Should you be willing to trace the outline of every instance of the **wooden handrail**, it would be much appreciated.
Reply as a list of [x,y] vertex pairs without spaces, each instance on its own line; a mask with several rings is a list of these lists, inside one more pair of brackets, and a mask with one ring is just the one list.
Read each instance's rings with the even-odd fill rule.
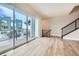
[[61,30],[67,27],[76,21],[79,20],[79,18],[77,18],[77,19],[71,22],[67,25],[61,28]]

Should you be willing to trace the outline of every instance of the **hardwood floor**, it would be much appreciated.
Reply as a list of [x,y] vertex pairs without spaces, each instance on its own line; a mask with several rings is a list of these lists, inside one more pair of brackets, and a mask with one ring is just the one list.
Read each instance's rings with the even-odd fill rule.
[[1,55],[15,56],[79,56],[79,41],[69,40],[65,40],[60,38],[54,37],[48,38],[44,37],[42,38],[38,38],[35,40],[31,42],[20,47],[15,49]]

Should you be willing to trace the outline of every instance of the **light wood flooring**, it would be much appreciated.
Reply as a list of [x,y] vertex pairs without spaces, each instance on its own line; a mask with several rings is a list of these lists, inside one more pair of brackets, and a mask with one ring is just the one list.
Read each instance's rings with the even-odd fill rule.
[[79,56],[79,41],[69,40],[62,39],[57,37],[53,37],[49,38],[44,37],[42,38],[37,38],[37,39],[32,41],[32,42],[26,44],[20,47],[15,49],[1,55],[14,56]]

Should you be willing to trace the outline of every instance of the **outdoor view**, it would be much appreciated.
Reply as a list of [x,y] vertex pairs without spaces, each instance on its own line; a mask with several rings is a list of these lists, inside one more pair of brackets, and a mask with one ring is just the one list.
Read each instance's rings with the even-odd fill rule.
[[18,12],[20,11],[15,9],[14,15],[15,13],[15,18],[12,16],[14,16],[13,13],[13,9],[11,8],[9,8],[3,5],[0,5],[0,52],[1,52],[8,49],[12,48],[13,46],[17,46],[26,42],[33,39],[30,39],[35,37],[35,17],[26,15],[20,12]]

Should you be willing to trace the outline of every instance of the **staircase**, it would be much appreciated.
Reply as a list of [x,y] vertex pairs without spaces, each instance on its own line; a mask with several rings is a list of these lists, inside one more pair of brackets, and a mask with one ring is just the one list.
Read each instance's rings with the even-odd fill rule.
[[62,30],[62,34],[61,38],[62,38],[67,35],[78,29],[79,29],[79,18],[77,18],[77,19],[67,25],[60,29]]

